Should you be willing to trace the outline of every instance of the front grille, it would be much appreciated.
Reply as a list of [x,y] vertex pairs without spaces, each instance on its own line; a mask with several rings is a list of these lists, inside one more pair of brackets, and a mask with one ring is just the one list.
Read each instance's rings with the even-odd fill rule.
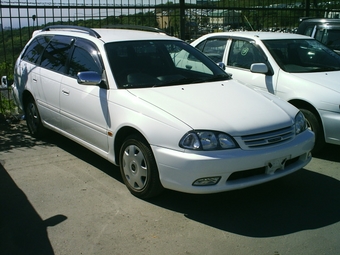
[[249,148],[254,148],[268,146],[276,144],[282,143],[291,139],[295,136],[295,133],[294,126],[290,126],[290,127],[285,128],[269,132],[252,135],[250,135],[242,136],[241,138],[245,146]]
[[[237,180],[250,178],[249,177],[264,175],[266,174],[266,167],[260,167],[262,168],[257,168],[246,170],[235,172],[231,174],[227,180],[227,182],[231,182]],[[299,159],[299,157],[295,157],[295,158],[287,160],[285,164],[285,165],[284,169],[279,169],[277,170],[278,172],[283,171],[289,166],[296,163]]]
[[227,180],[227,182],[236,180],[248,178],[254,176],[260,175],[264,175],[265,173],[265,167],[261,167],[263,168],[259,168],[247,170],[235,172],[231,174]]

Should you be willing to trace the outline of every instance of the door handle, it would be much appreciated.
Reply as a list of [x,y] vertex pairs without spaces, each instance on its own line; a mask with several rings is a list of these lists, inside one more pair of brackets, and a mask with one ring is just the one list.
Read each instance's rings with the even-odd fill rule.
[[70,92],[64,89],[62,89],[62,92],[63,94],[68,96],[70,93]]

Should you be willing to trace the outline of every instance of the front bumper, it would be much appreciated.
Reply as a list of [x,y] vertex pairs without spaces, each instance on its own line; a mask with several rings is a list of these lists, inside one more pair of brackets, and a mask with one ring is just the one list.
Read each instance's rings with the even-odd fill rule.
[[23,108],[20,98],[20,94],[16,86],[14,85],[16,84],[12,84],[11,86],[12,88],[12,93],[14,100],[14,101],[17,107],[18,106],[22,111],[23,109]]
[[325,134],[325,142],[333,144],[340,145],[340,113],[336,112],[328,111],[320,111],[320,113],[322,120],[324,128]]
[[[214,193],[243,188],[255,185],[279,178],[294,172],[302,168],[310,162],[312,157],[310,152],[314,145],[314,132],[307,130],[289,142],[275,146],[265,148],[250,150],[235,149],[231,150],[198,152],[194,153],[190,151],[176,151],[156,146],[152,146],[153,151],[157,162],[161,183],[165,188],[188,193],[195,193],[199,194]],[[216,176],[220,177],[219,182],[214,185],[206,186],[194,186],[193,184],[197,179]]]

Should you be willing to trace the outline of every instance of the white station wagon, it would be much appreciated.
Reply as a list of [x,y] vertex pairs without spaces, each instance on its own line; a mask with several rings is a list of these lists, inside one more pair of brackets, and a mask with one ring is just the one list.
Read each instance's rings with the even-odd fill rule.
[[233,78],[243,83],[272,93],[289,102],[302,111],[307,120],[309,128],[315,133],[316,141],[313,152],[320,152],[325,143],[340,145],[340,56],[316,40],[306,36],[286,33],[264,32],[223,32],[214,33],[203,36],[192,43],[193,46],[199,49],[215,61],[224,63],[226,72],[231,73]]
[[[235,81],[209,58],[185,42],[158,32],[151,32],[122,29],[93,29],[69,26],[52,26],[36,32],[20,55],[15,65],[14,93],[19,105],[24,109],[29,132],[36,137],[46,136],[46,129],[51,129],[75,141],[120,167],[123,180],[131,193],[140,198],[148,198],[159,194],[164,188],[191,193],[213,193],[242,188],[272,180],[284,176],[304,167],[311,159],[311,151],[314,145],[314,133],[308,129],[303,114],[295,107],[267,92],[256,91]],[[195,65],[183,64],[187,58],[194,60]]]

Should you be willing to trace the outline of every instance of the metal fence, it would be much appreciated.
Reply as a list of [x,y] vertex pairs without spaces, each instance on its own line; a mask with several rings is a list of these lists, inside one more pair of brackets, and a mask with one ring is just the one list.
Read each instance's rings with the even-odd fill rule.
[[337,11],[340,7],[339,1],[329,1],[305,0],[300,1],[288,0],[0,0],[0,77],[6,75],[10,82],[12,78],[13,66],[18,55],[31,36],[32,32],[47,25],[58,24],[79,25],[89,27],[106,27],[119,24],[139,25],[157,27],[164,30],[173,35],[185,40],[191,40],[207,33],[234,29],[247,30],[261,30],[291,32],[298,26],[299,18],[304,16],[323,17],[340,17]]

